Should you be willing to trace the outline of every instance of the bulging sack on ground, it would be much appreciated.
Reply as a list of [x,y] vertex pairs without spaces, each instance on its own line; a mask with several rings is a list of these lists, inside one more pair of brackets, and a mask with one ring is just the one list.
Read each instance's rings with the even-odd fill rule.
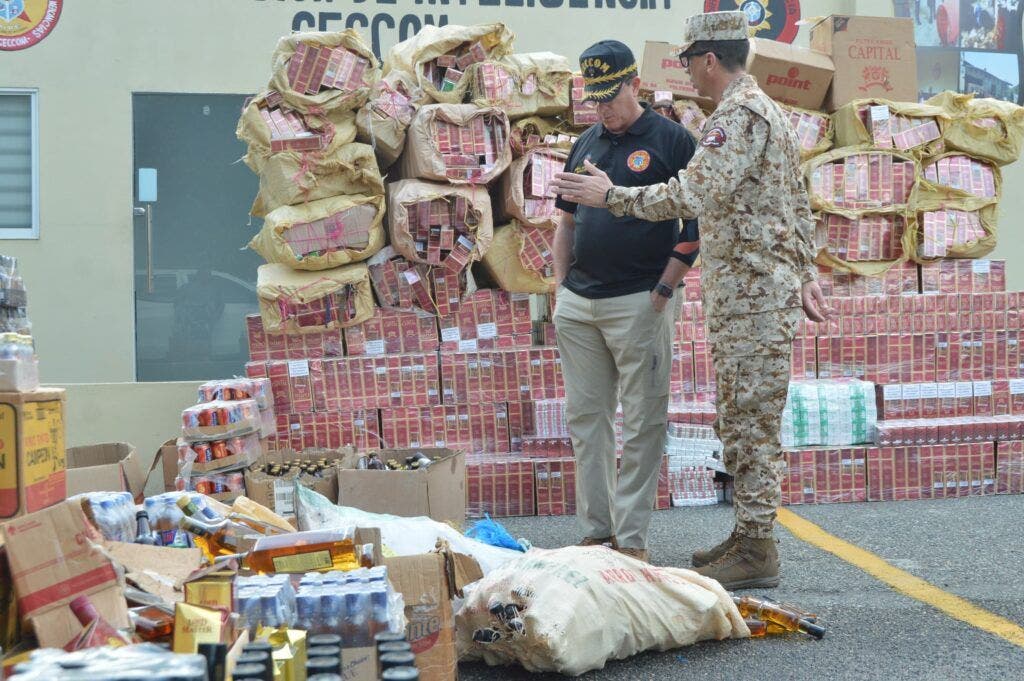
[[921,158],[943,152],[944,146],[942,132],[948,120],[945,110],[940,107],[906,102],[894,102],[882,99],[859,99],[844,105],[832,115],[835,132],[835,144],[840,147],[866,144],[879,149],[893,149]]
[[441,27],[426,25],[412,37],[395,45],[387,54],[384,61],[384,73],[389,74],[394,71],[401,71],[414,76],[424,95],[417,103],[425,104],[431,102],[455,104],[463,102],[470,81],[465,76],[467,69],[474,64],[492,59],[498,59],[511,53],[514,36],[501,22],[469,26],[449,25]]
[[370,196],[357,194],[329,198],[298,205],[279,207],[266,216],[263,228],[248,245],[269,262],[285,264],[295,269],[308,270],[324,270],[367,259],[382,248],[386,240],[382,223],[385,209],[383,195]]
[[646,650],[665,650],[693,644],[699,641],[749,637],[749,632],[730,596],[717,582],[686,569],[654,567],[603,547],[571,547],[555,550],[533,549],[518,559],[505,563],[466,589],[466,598],[455,617],[460,659],[482,660],[492,665],[520,664],[530,672],[556,672],[573,676],[604,667],[607,660],[625,658]]
[[551,187],[554,174],[562,171],[569,153],[555,147],[537,147],[528,151],[522,156],[511,163],[508,171],[502,175],[500,189],[503,217],[514,219],[525,226],[555,229],[561,213],[555,206],[556,197]]
[[272,263],[258,267],[257,287],[261,316],[265,330],[276,333],[296,333],[325,331],[360,324],[371,317],[374,309],[373,297],[367,266],[362,263],[355,263],[330,270],[311,272],[294,270],[284,264]]
[[406,147],[400,161],[402,177],[444,181],[456,184],[487,184],[506,170],[511,161],[510,128],[507,116],[500,108],[479,108],[471,104],[459,105],[437,104],[420,107],[408,130]]
[[372,146],[382,166],[389,167],[398,159],[405,145],[407,129],[418,107],[416,103],[423,96],[413,76],[400,71],[393,71],[372,86],[368,102],[356,112],[357,139]]
[[553,230],[513,223],[496,228],[493,242],[483,258],[482,263],[487,272],[503,290],[515,293],[550,293],[555,286],[552,249]]
[[307,32],[293,34],[280,39],[273,55],[270,88],[280,92],[289,105],[305,113],[319,113],[337,110],[355,110],[366,102],[371,87],[381,76],[379,64],[371,49],[355,29],[348,29],[341,32]]
[[493,221],[490,197],[485,188],[466,185],[451,185],[413,180],[404,180],[388,185],[388,216],[391,245],[408,260],[419,263],[439,265],[456,272],[462,270],[470,263],[478,260],[490,247],[493,236]]
[[960,152],[952,152],[930,159],[923,164],[916,203],[917,217],[917,230],[911,255],[918,261],[948,257],[973,258],[983,257],[995,248],[997,241],[997,215],[1002,183],[1000,170],[993,162]]
[[853,147],[836,149],[813,158],[802,165],[808,184],[811,208],[819,213],[816,233],[817,263],[862,275],[878,275],[913,255],[916,235],[916,202],[919,165],[911,155],[900,152]]
[[834,136],[834,128],[831,116],[824,113],[791,106],[779,105],[787,115],[799,141],[802,162],[827,151],[832,148]]
[[947,91],[928,99],[927,104],[941,107],[949,117],[943,131],[943,138],[947,149],[963,151],[992,161],[1000,165],[1012,164],[1019,158],[1024,137],[1024,108],[1010,102],[988,98],[976,98],[972,95]]
[[550,116],[562,114],[568,109],[572,72],[571,66],[566,58],[549,52],[510,55],[500,60],[482,62],[472,65],[466,75],[469,82],[469,99],[478,106],[492,106],[502,108],[511,119],[533,116]]
[[252,216],[261,217],[282,206],[294,205],[346,194],[383,195],[383,181],[372,147],[355,142],[340,146],[331,153],[313,161],[305,157],[288,154],[274,154],[266,163],[260,176],[260,191],[251,211]]

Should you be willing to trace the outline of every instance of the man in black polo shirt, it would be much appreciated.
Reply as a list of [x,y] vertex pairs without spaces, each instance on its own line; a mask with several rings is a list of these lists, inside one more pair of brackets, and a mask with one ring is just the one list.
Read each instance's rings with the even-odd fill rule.
[[[577,462],[577,518],[584,537],[580,545],[604,544],[646,561],[646,538],[665,444],[675,306],[668,303],[684,275],[696,258],[699,244],[696,223],[689,220],[681,231],[678,220],[651,222],[629,216],[615,217],[607,210],[569,203],[560,197],[555,205],[564,212],[554,238],[554,268],[559,285],[554,317],[567,395],[566,411]],[[660,115],[638,99],[640,81],[632,52],[621,42],[608,40],[594,44],[580,56],[587,98],[596,101],[602,122],[590,127],[575,144],[566,163],[566,172],[584,172],[584,160],[589,160],[621,186],[639,186],[668,181],[687,165],[696,147],[685,128]],[[617,403],[622,403],[624,444],[621,469],[617,476],[613,424]]]

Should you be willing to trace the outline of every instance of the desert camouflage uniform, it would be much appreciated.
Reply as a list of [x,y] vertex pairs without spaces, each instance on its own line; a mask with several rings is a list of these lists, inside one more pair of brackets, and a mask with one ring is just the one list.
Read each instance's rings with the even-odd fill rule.
[[724,445],[726,466],[735,477],[734,502],[739,533],[755,538],[770,537],[779,501],[782,459],[780,436],[781,417],[787,394],[793,338],[802,315],[800,285],[814,279],[813,222],[799,164],[799,144],[783,111],[762,92],[752,77],[743,74],[726,88],[721,102],[704,127],[706,131],[689,166],[668,183],[638,188],[614,187],[608,195],[609,210],[616,215],[631,214],[651,221],[670,217],[699,218],[701,225],[703,299],[718,387],[716,430]]

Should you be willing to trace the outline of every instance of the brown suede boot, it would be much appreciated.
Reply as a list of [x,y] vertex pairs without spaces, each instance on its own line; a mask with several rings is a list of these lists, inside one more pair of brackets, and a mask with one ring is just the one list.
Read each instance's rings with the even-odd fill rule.
[[727,590],[777,587],[780,582],[780,567],[775,538],[759,539],[738,535],[734,544],[717,560],[695,571],[701,575],[715,579]]
[[576,545],[585,547],[590,546],[596,546],[600,545],[615,550],[619,549],[615,535],[608,537],[597,538],[593,537],[586,537]]
[[709,550],[703,551],[697,551],[692,554],[691,561],[694,568],[702,567],[713,562],[725,554],[728,549],[735,543],[737,537],[739,536],[734,528],[729,537],[719,544]]

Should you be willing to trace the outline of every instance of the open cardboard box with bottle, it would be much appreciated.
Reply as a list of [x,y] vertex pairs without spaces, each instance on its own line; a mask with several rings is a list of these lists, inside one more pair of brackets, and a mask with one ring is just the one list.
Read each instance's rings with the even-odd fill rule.
[[448,448],[418,448],[414,449],[385,449],[367,453],[376,455],[384,464],[391,460],[403,463],[411,456],[422,454],[433,461],[430,466],[414,470],[375,470],[350,467],[345,460],[339,465],[337,473],[337,503],[341,506],[351,507],[374,513],[383,513],[406,517],[425,516],[440,522],[462,523],[466,516],[465,454]]

